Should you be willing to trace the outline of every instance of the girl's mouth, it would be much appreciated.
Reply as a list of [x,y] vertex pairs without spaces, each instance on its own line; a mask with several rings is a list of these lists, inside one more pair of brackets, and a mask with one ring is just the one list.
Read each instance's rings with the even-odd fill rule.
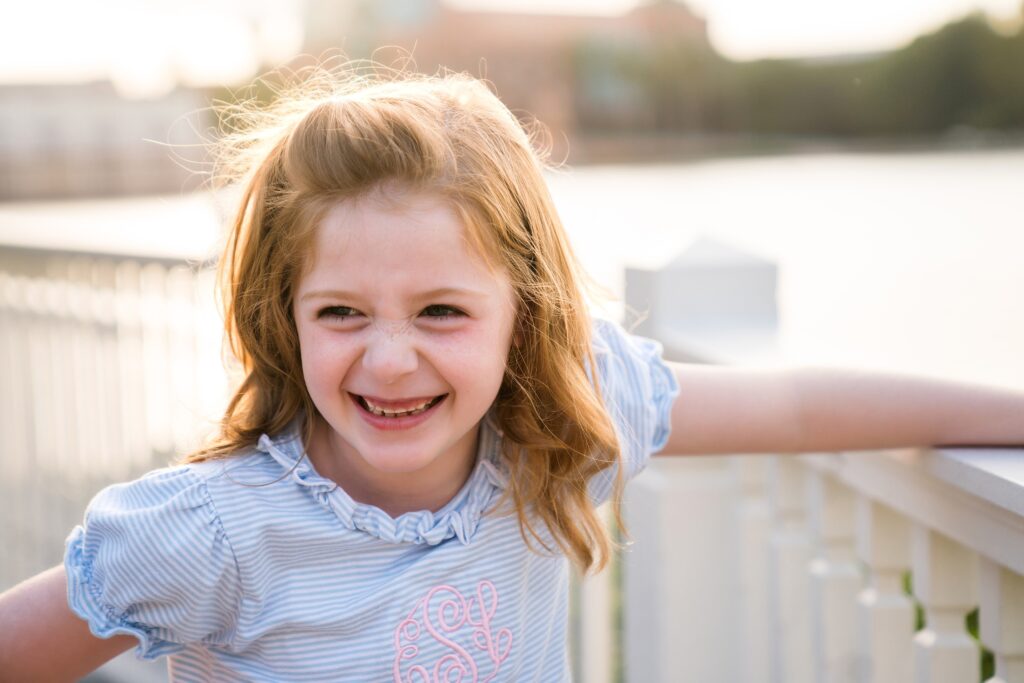
[[349,394],[356,403],[367,413],[376,417],[391,420],[396,420],[420,415],[434,407],[446,398],[449,394],[444,394],[430,398],[417,398],[398,401],[387,401],[353,394]]

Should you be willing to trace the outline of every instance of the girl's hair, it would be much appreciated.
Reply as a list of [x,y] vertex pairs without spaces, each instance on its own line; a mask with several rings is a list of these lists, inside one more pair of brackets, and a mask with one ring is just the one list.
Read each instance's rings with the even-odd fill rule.
[[[340,66],[316,65],[282,88],[274,104],[262,107],[249,103],[227,105],[221,120],[226,132],[217,143],[217,180],[241,182],[241,200],[218,269],[228,342],[243,371],[243,379],[230,402],[214,440],[185,459],[187,463],[228,456],[253,445],[262,433],[279,433],[301,413],[305,436],[310,436],[317,411],[305,387],[291,300],[307,261],[316,225],[332,205],[387,185],[436,193],[448,199],[466,224],[469,237],[489,263],[505,268],[518,296],[518,318],[504,378],[494,408],[510,476],[506,494],[513,502],[524,540],[532,548],[531,538],[550,550],[529,519],[530,508],[545,523],[556,544],[583,570],[604,568],[613,544],[588,495],[588,480],[620,459],[615,430],[587,368],[595,367],[590,345],[590,321],[581,290],[581,276],[543,177],[543,157],[515,117],[482,82],[463,74],[428,76],[347,63]],[[617,519],[623,478],[618,471],[613,499]]]

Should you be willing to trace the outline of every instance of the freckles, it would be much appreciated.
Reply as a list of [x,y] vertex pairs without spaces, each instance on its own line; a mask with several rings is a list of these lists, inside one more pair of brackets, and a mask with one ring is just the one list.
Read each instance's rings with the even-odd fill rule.
[[489,355],[503,354],[505,339],[501,330],[483,330],[478,328],[454,331],[437,338],[435,348],[445,353],[458,354],[462,357],[485,357]]

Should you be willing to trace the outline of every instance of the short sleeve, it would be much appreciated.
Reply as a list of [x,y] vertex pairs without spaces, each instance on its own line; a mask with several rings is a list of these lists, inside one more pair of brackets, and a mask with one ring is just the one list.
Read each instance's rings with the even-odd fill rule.
[[[669,437],[671,408],[680,390],[674,374],[662,358],[662,345],[656,341],[628,334],[617,325],[608,321],[597,319],[594,323],[592,344],[597,372],[598,387],[614,424],[619,440],[625,477],[627,481],[644,469],[652,454],[664,447]],[[610,468],[598,474],[590,483],[590,494],[597,504],[609,499],[615,478],[615,470]]]
[[111,486],[98,493],[87,508],[83,525],[75,528],[67,539],[64,563],[67,575],[69,607],[88,623],[93,634],[104,639],[121,633],[138,637],[137,656],[148,659],[180,651],[185,644],[229,645],[242,597],[235,558],[204,481],[186,466],[155,471],[133,482]]

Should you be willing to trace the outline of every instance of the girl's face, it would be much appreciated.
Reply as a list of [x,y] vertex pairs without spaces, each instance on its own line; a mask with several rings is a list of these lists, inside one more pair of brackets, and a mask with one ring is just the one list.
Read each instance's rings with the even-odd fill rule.
[[293,305],[306,387],[323,420],[318,427],[327,434],[328,467],[375,490],[393,489],[403,482],[445,481],[466,476],[475,454],[478,424],[493,402],[502,382],[513,333],[516,308],[513,289],[505,272],[491,270],[466,239],[466,227],[443,197],[412,192],[395,197],[374,193],[362,199],[338,202],[317,228],[311,263],[298,283]]

